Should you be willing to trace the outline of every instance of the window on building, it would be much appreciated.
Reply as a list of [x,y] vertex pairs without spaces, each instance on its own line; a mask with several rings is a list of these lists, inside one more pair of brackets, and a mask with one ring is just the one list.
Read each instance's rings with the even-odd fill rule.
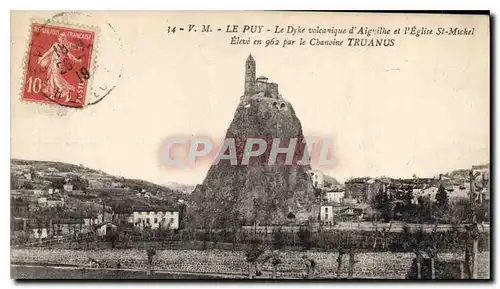
[[147,214],[149,215],[150,213],[148,210]]
[[174,222],[174,218],[170,218],[170,223],[173,224]]
[[154,222],[155,224],[158,223],[158,218],[154,218]]
[[325,212],[327,215],[328,211],[328,207],[325,208]]
[[149,224],[150,224],[150,219],[146,219],[146,223]]
[[328,213],[325,214],[325,219],[328,219],[329,217]]

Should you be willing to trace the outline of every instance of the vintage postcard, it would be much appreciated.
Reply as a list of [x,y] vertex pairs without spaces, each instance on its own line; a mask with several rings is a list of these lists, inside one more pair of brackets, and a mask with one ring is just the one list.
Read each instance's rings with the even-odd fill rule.
[[473,14],[247,11],[217,12],[12,11],[11,16],[11,223],[10,266],[12,279],[325,279],[434,280],[491,279],[490,142],[490,15]]

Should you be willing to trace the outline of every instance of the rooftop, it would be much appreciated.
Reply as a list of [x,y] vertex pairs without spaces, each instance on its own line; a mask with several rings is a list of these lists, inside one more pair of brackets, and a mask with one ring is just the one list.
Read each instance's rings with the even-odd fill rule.
[[161,207],[143,206],[136,206],[131,209],[135,212],[166,212],[166,211],[170,212],[179,211],[173,207],[167,207],[165,206]]

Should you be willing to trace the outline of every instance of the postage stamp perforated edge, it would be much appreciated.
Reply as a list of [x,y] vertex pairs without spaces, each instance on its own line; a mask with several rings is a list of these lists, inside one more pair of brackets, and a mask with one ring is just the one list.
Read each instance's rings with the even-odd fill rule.
[[26,50],[23,57],[21,73],[21,82],[19,90],[19,100],[23,103],[35,103],[39,105],[54,107],[52,106],[58,104],[54,102],[42,102],[37,100],[27,99],[24,98],[24,88],[25,86],[27,69],[29,69],[28,65],[31,49],[31,42],[33,35],[33,24],[62,26],[64,28],[71,28],[89,30],[94,32],[94,41],[92,47],[92,51],[90,55],[90,77],[87,84],[87,91],[85,97],[85,102],[82,107],[72,107],[75,108],[85,108],[88,104],[90,99],[89,98],[93,93],[93,83],[95,72],[99,66],[97,61],[99,53],[100,34],[100,30],[98,26],[87,25],[76,23],[71,23],[64,21],[57,21],[50,19],[31,18],[28,27],[28,36],[25,42]]

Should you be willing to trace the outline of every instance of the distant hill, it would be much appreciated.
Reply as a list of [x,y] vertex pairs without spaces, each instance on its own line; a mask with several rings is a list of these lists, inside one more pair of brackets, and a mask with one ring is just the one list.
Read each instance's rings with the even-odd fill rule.
[[172,189],[184,192],[184,193],[191,194],[194,190],[196,186],[197,185],[185,184],[174,182],[168,182],[164,184],[164,185]]
[[123,187],[127,187],[134,191],[140,192],[140,191],[144,190],[159,197],[166,198],[181,198],[186,199],[187,194],[182,190],[153,183],[148,181],[136,179],[130,179],[118,176],[113,176],[102,171],[89,168],[82,165],[78,165],[60,162],[11,159],[11,170],[15,170],[19,166],[30,166],[35,172],[46,171],[50,168],[54,168],[56,173],[70,173],[85,178],[90,175],[94,177],[97,175],[103,178],[109,179],[121,183]]
[[81,165],[77,165],[68,163],[48,161],[25,160],[19,159],[11,159],[11,167],[17,165],[25,165],[33,167],[36,171],[46,170],[52,167],[56,169],[60,172],[72,172],[77,174],[92,173],[94,174],[109,175],[101,171],[88,168]]
[[331,184],[331,187],[336,187],[341,186],[341,183],[335,178],[326,174],[324,174],[323,179],[324,177],[324,182],[329,182],[327,183]]

